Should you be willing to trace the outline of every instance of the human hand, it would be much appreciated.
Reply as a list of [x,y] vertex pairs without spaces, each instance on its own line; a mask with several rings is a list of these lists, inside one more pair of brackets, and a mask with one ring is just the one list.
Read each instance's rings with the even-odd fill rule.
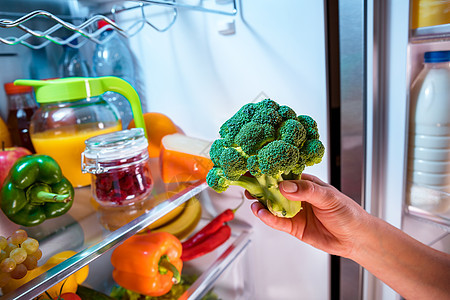
[[[351,253],[357,248],[358,235],[363,233],[363,224],[370,221],[370,215],[361,207],[355,202],[332,186],[309,174],[302,174],[302,179],[297,181],[284,181],[280,183],[280,192],[288,199],[294,201],[302,201],[302,209],[297,215],[292,218],[283,218],[277,217],[272,214],[258,201],[252,203],[251,207],[253,214],[262,220],[265,224],[275,229],[286,232],[315,247],[331,254],[339,255],[345,257],[351,257]],[[246,192],[247,198],[254,198],[247,192]]]

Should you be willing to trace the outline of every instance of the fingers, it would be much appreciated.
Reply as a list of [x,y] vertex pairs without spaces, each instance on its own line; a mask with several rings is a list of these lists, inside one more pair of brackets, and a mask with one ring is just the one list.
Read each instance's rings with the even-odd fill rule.
[[[324,182],[317,177],[309,174],[303,173],[300,180],[285,180],[279,183],[279,188],[282,194],[288,199],[294,201],[305,201],[310,203],[316,207],[325,209],[330,207],[332,200],[336,200],[339,198],[340,192],[330,185]],[[256,199],[246,189],[245,196],[251,200]]]
[[[329,200],[335,197],[334,193],[337,193],[337,190],[332,189],[332,188],[318,179],[318,178],[306,176],[306,180],[284,181],[280,183],[279,187],[281,192],[287,199],[295,201],[306,201],[319,208],[325,208],[329,206]],[[313,181],[308,180],[313,178]]]
[[257,199],[251,195],[246,189],[245,192],[244,191],[246,198],[251,199]]
[[262,222],[271,227],[277,230],[283,231],[289,233],[292,231],[292,223],[290,219],[284,218],[280,218],[275,216],[266,209],[260,202],[257,201],[251,204],[251,209],[254,215],[259,218]]
[[330,185],[326,183],[321,180],[317,177],[316,176],[304,173],[302,173],[301,178],[301,180],[308,180],[313,182],[321,186],[328,186]]

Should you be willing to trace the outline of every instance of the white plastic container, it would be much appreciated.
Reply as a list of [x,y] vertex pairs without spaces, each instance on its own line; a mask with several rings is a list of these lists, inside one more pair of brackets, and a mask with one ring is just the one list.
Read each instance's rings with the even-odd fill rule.
[[[434,51],[424,53],[424,67],[412,84],[410,98],[411,107],[409,139],[410,143],[408,166],[408,179],[410,184],[414,185],[414,191],[421,187],[438,191],[442,193],[442,201],[448,202],[448,193],[450,193],[450,51]],[[426,204],[429,210],[432,203],[421,197],[410,196],[410,204],[421,207]],[[434,203],[436,207],[447,209],[450,203]]]

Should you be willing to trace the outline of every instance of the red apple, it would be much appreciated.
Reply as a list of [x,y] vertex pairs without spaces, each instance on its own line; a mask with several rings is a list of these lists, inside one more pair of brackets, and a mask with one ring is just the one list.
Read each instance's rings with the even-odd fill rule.
[[27,148],[21,147],[8,147],[10,148],[5,148],[1,150],[0,151],[0,188],[2,187],[3,183],[9,172],[9,171],[14,163],[21,157],[32,154]]

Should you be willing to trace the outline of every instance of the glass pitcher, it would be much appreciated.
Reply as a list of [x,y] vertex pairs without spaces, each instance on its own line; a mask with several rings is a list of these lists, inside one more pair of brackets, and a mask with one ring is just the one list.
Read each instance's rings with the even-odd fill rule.
[[14,84],[31,86],[35,88],[36,99],[40,106],[31,119],[30,130],[30,136],[37,154],[44,154],[53,157],[59,164],[64,174],[75,188],[89,185],[91,181],[90,174],[83,173],[81,167],[81,155],[85,148],[85,140],[98,135],[122,130],[120,115],[117,110],[103,99],[102,94],[108,91],[118,92],[130,101],[136,126],[145,129],[139,97],[133,87],[125,81],[117,77],[106,76],[104,77],[75,77],[50,80],[16,80]]

